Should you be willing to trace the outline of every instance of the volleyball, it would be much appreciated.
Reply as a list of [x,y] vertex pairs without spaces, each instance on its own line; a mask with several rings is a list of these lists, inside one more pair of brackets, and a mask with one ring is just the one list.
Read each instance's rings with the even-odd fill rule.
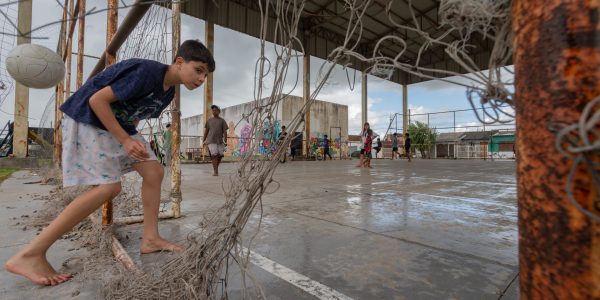
[[31,88],[42,89],[54,87],[64,78],[66,69],[64,63],[59,55],[55,52],[43,46],[32,44],[21,44],[9,52],[6,59],[6,69],[14,80],[23,85]]

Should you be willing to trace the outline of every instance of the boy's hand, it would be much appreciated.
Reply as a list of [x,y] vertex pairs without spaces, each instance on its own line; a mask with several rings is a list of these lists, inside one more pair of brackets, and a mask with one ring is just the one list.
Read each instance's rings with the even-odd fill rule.
[[127,138],[123,144],[123,145],[128,154],[128,155],[137,160],[141,161],[145,160],[149,158],[149,155],[144,144],[140,141],[136,140],[132,138]]

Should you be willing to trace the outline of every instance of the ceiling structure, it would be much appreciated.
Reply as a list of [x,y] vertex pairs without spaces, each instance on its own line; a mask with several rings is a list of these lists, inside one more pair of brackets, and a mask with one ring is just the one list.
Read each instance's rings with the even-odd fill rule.
[[[343,0],[307,0],[301,15],[299,27],[299,37],[309,55],[325,59],[330,52],[344,42],[349,15]],[[355,51],[366,57],[372,57],[374,45],[379,39],[388,35],[396,35],[408,41],[407,50],[403,57],[403,62],[414,64],[423,40],[417,33],[399,29],[390,22],[386,9],[387,5],[392,1],[390,15],[397,23],[414,27],[414,22],[409,9],[409,0],[373,0],[366,10],[363,20],[364,27],[359,45]],[[182,13],[201,19],[211,21],[215,24],[259,38],[261,18],[258,0],[209,0],[201,1],[195,0],[184,2]],[[438,10],[441,0],[413,0],[412,4],[416,19],[421,29],[433,37],[439,36],[444,32],[444,28],[440,28]],[[446,54],[443,46],[433,44],[421,56],[420,67],[452,71],[458,73],[466,72]],[[484,71],[487,67],[493,45],[491,40],[485,39],[479,34],[474,34],[469,43],[475,46],[470,54],[473,61]],[[397,83],[406,85],[428,80],[396,69],[390,80]],[[394,57],[402,50],[401,45],[392,43],[386,43],[380,50],[385,56]],[[365,70],[367,65],[358,61],[353,61],[352,69]],[[459,40],[458,32],[443,41]],[[267,41],[273,42],[273,34],[271,30],[267,36]]]

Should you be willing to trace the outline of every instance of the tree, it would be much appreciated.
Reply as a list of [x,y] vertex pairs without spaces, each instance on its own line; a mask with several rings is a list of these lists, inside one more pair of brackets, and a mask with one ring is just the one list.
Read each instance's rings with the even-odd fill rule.
[[427,124],[417,121],[409,125],[408,132],[410,134],[411,142],[411,152],[418,150],[423,158],[431,158],[431,150],[435,144],[436,138],[436,134],[435,129],[429,128]]

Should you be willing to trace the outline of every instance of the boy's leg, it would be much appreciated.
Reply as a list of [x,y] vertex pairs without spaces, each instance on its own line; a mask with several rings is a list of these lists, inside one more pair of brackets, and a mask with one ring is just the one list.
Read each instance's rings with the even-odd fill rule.
[[115,197],[119,193],[121,188],[120,183],[113,183],[96,186],[75,198],[61,213],[58,217],[54,220],[36,237],[24,248],[6,262],[5,269],[10,272],[21,275],[38,284],[49,285],[55,285],[63,282],[69,279],[72,275],[63,273],[57,273],[48,262],[46,258],[46,252],[51,245],[65,233],[69,231],[86,217],[99,208],[105,202]]
[[161,185],[164,174],[164,169],[156,160],[139,162],[132,165],[133,169],[137,171],[143,179],[141,192],[144,214],[142,241],[140,247],[140,252],[143,254],[166,250],[167,251],[181,251],[182,247],[161,238],[158,231],[158,219],[160,204]]

